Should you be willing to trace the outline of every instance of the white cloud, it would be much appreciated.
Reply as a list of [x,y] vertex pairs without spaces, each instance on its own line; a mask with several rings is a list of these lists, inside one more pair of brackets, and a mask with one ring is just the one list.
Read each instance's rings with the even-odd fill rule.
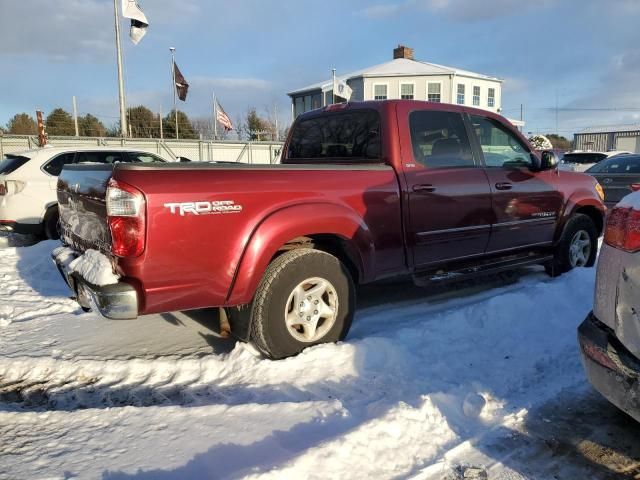
[[[72,0],[56,1],[44,0],[14,1],[3,0],[0,18],[0,32],[2,32],[2,47],[0,55],[42,55],[55,62],[74,61],[97,61],[112,60],[114,48],[114,23],[113,2],[106,0]],[[142,7],[150,20],[150,34],[154,27],[187,20],[199,11],[194,0],[182,0],[178,2],[167,0],[146,1]],[[122,21],[122,35],[125,42],[127,34],[126,22]]]
[[530,9],[547,7],[554,4],[557,0],[530,0],[526,2],[519,0],[406,0],[398,2],[374,5],[361,10],[360,14],[370,18],[382,18],[402,12],[425,11],[443,15],[458,21],[475,21],[507,16],[518,14]]

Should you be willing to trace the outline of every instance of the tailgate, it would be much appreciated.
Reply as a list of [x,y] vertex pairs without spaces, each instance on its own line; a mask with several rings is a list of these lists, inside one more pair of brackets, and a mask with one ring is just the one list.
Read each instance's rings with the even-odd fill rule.
[[111,240],[106,211],[106,189],[113,172],[113,165],[94,164],[88,165],[65,165],[58,180],[57,192],[59,207],[61,234],[63,242],[80,252],[90,249],[100,250],[104,253],[110,253],[111,247]]

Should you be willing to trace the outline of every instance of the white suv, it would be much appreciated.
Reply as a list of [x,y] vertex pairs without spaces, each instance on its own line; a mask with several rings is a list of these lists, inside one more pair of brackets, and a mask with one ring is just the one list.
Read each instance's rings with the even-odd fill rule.
[[64,165],[74,163],[106,163],[110,164],[118,162],[165,162],[166,160],[157,155],[147,152],[133,150],[121,147],[45,147],[6,155],[0,162],[0,230],[43,235],[49,238],[58,238],[58,212],[56,191],[57,179]]

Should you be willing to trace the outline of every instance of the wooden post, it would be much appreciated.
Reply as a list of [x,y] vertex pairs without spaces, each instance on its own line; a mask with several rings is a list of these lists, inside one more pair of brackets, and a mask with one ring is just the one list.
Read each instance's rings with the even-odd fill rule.
[[47,139],[45,131],[45,127],[43,121],[42,115],[42,111],[38,110],[37,109],[36,113],[38,132],[38,139],[39,145],[40,147],[44,147],[47,143]]

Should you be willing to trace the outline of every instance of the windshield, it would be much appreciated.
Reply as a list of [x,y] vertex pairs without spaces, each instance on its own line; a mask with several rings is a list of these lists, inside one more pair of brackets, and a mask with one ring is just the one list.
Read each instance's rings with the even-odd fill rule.
[[13,172],[29,161],[29,157],[14,155],[6,155],[0,162],[0,175],[5,175],[9,174]]
[[568,153],[564,155],[563,160],[564,163],[587,164],[597,163],[607,157],[607,155],[602,153]]
[[588,173],[631,173],[636,174],[640,173],[640,156],[620,155],[618,156],[614,156],[597,164],[585,171]]
[[378,160],[380,155],[380,122],[378,112],[371,110],[356,110],[343,113],[326,114],[301,120],[295,124],[289,145],[286,160],[309,161],[365,161]]

